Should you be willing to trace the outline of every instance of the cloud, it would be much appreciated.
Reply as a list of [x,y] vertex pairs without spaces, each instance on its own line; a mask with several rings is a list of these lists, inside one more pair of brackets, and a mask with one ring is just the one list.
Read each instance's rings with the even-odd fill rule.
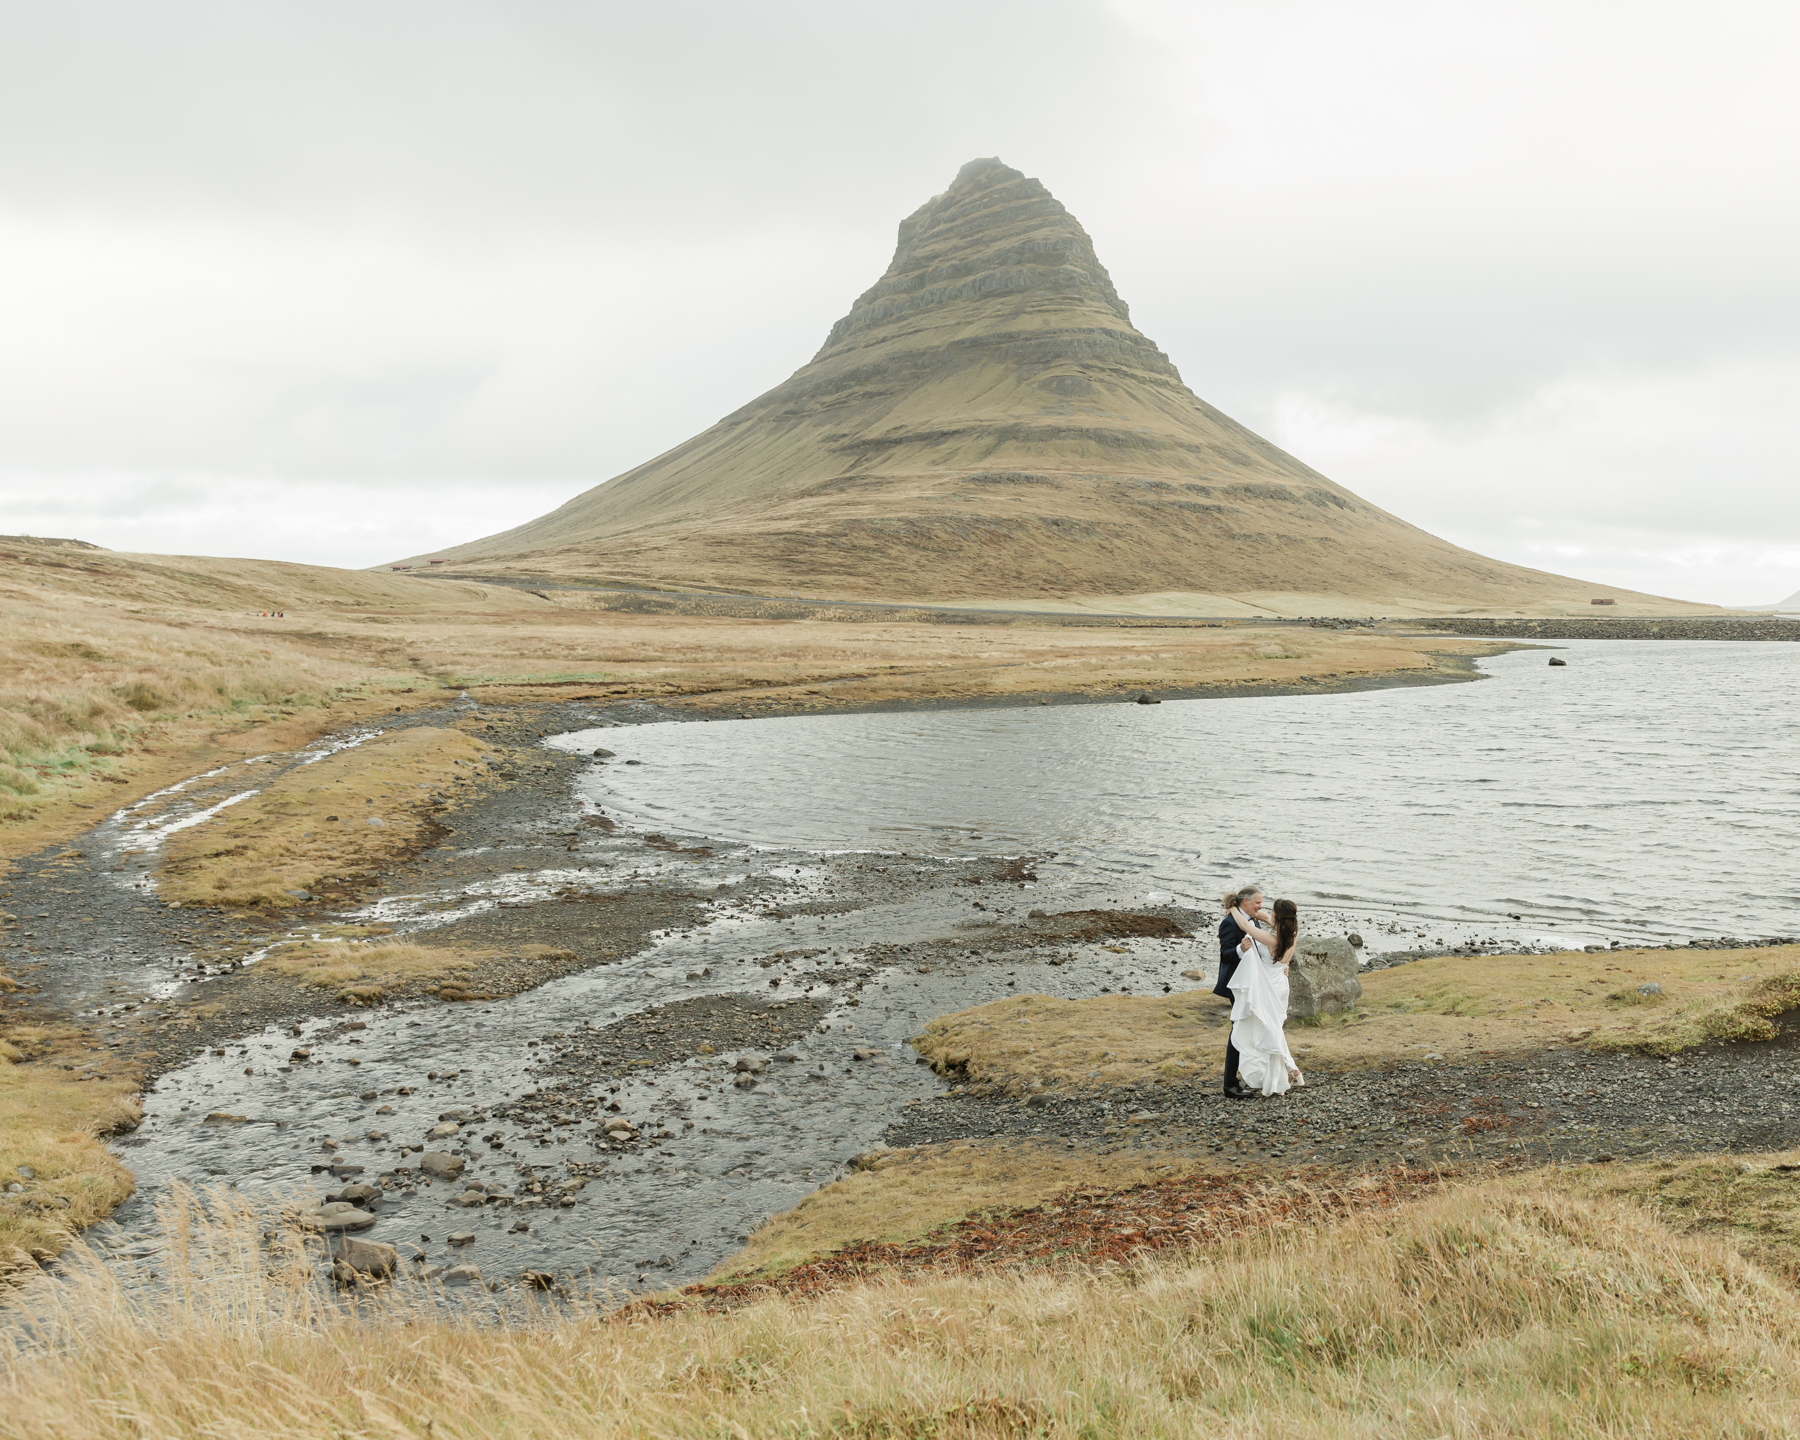
[[595,3],[591,0],[86,3],[10,7],[0,47],[0,513],[28,518],[69,493],[92,497],[77,532],[110,545],[183,534],[222,550],[360,563],[415,550],[416,495],[432,490],[434,544],[498,530],[675,444],[789,374],[888,262],[896,223],[976,154],[997,154],[1043,179],[1087,226],[1140,326],[1169,352],[1197,392],[1384,507],[1475,549],[1689,598],[1766,601],[1797,587],[1799,443],[1786,419],[1800,358],[1800,197],[1787,78],[1800,19],[1762,3],[1455,6],[1380,0],[1365,4],[1046,0],[1041,4]]

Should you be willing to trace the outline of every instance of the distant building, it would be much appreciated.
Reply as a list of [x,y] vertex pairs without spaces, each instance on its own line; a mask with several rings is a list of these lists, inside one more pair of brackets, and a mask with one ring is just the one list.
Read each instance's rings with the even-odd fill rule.
[[1593,605],[1612,605],[1616,603],[1613,598],[1593,598],[1590,603]]

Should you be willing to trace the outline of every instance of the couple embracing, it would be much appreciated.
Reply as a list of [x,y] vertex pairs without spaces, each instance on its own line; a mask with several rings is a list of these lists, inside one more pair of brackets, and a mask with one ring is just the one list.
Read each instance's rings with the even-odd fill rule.
[[1258,887],[1244,886],[1225,895],[1221,903],[1226,914],[1220,926],[1220,966],[1213,993],[1232,1001],[1230,1037],[1227,1044],[1223,1091],[1227,1097],[1244,1099],[1279,1094],[1304,1081],[1285,1040],[1284,1029],[1289,998],[1288,969],[1298,937],[1297,909],[1291,900],[1275,900],[1271,915],[1264,910],[1264,897]]

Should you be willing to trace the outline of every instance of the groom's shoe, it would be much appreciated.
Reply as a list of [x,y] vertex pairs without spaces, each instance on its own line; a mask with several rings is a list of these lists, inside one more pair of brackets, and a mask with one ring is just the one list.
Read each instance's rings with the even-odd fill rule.
[[1226,1098],[1242,1100],[1249,1100],[1257,1098],[1256,1092],[1239,1083],[1223,1087],[1223,1093]]

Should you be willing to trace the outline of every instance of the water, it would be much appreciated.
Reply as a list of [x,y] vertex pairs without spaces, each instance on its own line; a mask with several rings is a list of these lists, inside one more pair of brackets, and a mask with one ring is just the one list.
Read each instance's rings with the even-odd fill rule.
[[1489,679],[1473,684],[1344,695],[776,719],[743,724],[665,724],[564,737],[553,743],[580,750],[602,742],[620,753],[585,782],[591,796],[653,828],[813,850],[876,848],[950,854],[1056,850],[1044,874],[1080,900],[1167,899],[1204,907],[1240,880],[1404,934],[1528,929],[1541,938],[1651,940],[1800,933],[1800,721],[1800,646],[1764,643],[1562,642],[1567,668],[1549,668],[1540,649],[1480,661]]

